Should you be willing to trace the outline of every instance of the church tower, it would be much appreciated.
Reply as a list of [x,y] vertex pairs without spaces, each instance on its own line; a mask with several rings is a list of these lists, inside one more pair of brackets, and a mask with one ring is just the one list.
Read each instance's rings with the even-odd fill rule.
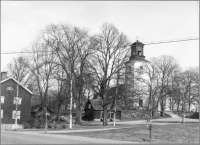
[[147,61],[145,60],[144,51],[144,44],[140,42],[137,40],[136,42],[131,45],[131,55],[129,59],[129,61],[135,60],[136,62],[136,60],[139,61]]
[[137,80],[138,75],[141,75],[143,71],[143,65],[149,61],[145,60],[144,51],[144,44],[140,42],[138,40],[132,44],[131,45],[131,54],[128,61],[126,63],[126,67],[125,84],[125,88],[126,98],[132,102],[133,102],[133,106],[131,107],[135,107],[136,103],[137,104],[142,107],[143,105],[143,100],[139,99],[138,95],[142,88],[142,84],[140,84]]

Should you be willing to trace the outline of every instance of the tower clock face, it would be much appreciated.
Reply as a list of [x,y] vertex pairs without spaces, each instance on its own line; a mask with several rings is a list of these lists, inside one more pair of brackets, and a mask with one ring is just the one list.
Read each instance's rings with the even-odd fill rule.
[[142,50],[142,47],[141,46],[137,46],[137,50],[140,51]]

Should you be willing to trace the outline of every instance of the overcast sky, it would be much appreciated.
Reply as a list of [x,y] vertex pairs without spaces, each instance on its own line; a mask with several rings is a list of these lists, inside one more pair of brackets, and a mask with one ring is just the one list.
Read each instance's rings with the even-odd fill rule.
[[[36,38],[38,31],[42,29],[47,25],[51,23],[57,24],[61,22],[66,22],[81,27],[89,29],[91,34],[98,33],[102,24],[106,22],[114,24],[119,31],[124,33],[133,44],[139,36],[138,40],[143,43],[155,41],[168,40],[195,37],[199,37],[199,18],[198,5],[197,1],[140,1],[97,1],[99,2],[91,1],[82,2],[78,1],[75,2],[71,1],[14,1],[1,1],[1,52],[21,51],[25,48],[29,46],[32,41]],[[163,55],[170,55],[177,59],[183,69],[190,67],[199,65],[199,40],[194,40],[190,41],[187,41],[171,43],[146,45],[144,48],[144,54],[147,60],[152,57],[157,57]],[[2,72],[6,69],[6,65],[12,60],[12,57],[17,57],[17,55],[11,54],[1,54],[1,68]]]

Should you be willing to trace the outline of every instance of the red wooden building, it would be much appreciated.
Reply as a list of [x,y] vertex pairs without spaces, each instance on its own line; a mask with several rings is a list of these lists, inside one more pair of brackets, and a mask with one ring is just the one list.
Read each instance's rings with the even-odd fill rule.
[[4,73],[1,73],[1,124],[7,125],[8,127],[8,123],[11,129],[15,122],[15,121],[13,113],[16,109],[16,106],[15,99],[17,96],[17,84],[19,87],[18,98],[20,98],[19,104],[17,108],[20,114],[18,117],[17,122],[18,124],[22,124],[26,122],[27,119],[31,118],[31,102],[32,92],[20,84],[18,81],[11,77],[12,78],[7,78],[7,76],[6,72],[2,72]]

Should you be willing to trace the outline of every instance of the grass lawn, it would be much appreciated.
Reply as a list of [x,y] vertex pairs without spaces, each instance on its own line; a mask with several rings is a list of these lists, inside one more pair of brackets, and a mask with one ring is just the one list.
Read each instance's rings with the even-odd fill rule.
[[[199,123],[188,123],[184,124],[180,124],[160,125],[153,125],[152,130],[153,134],[152,136],[153,140],[150,142],[159,143],[199,143]],[[66,135],[81,136],[95,138],[104,139],[121,140],[125,141],[142,142],[144,143],[147,142],[142,139],[148,139],[149,137],[149,131],[146,125],[133,125],[135,126],[130,126],[130,128],[124,128],[113,130],[102,131],[88,132],[60,133]]]

